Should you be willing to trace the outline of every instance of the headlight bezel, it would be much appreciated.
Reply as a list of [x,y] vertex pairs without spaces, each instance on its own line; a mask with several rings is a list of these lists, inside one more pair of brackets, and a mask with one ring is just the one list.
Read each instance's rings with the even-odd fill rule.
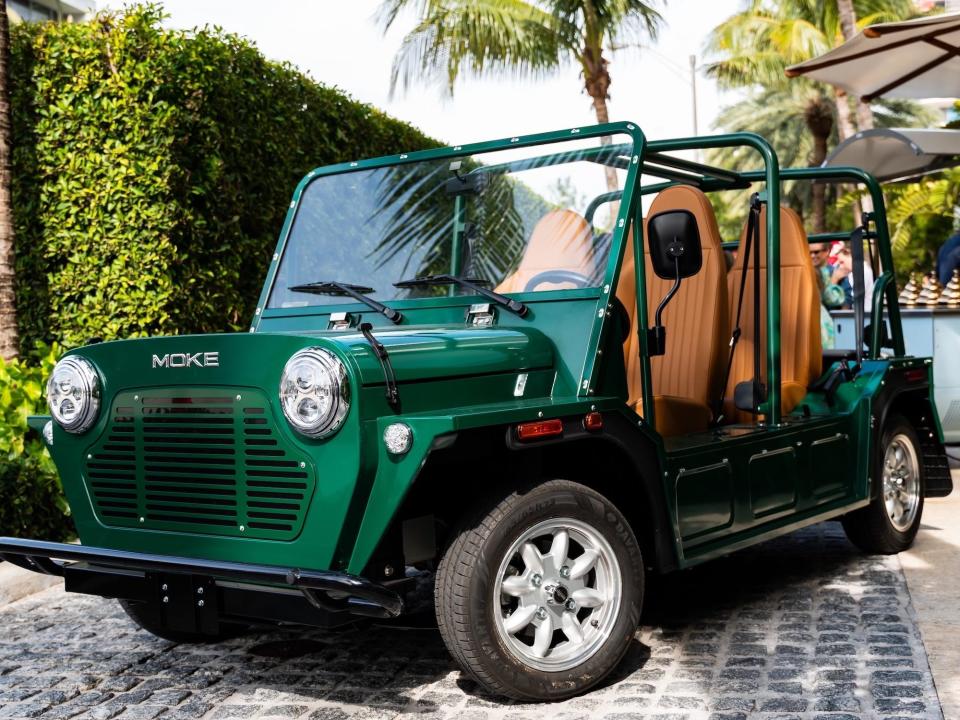
[[[346,366],[338,356],[326,348],[315,346],[299,350],[288,359],[281,374],[278,393],[282,412],[290,427],[299,434],[310,439],[318,440],[332,436],[342,427],[349,412],[351,402],[349,377]],[[317,419],[311,422],[305,421],[296,412],[306,401],[318,402],[325,393],[317,392],[324,387],[329,387],[325,397],[329,399],[329,406],[325,412],[321,408]],[[309,383],[306,389],[296,381],[302,377],[292,378],[293,371],[303,363],[314,366],[315,382]],[[330,380],[329,386],[322,385],[316,378],[318,372]]]
[[[48,408],[53,419],[64,431],[78,435],[88,431],[97,421],[100,411],[102,386],[99,373],[93,363],[82,356],[71,355],[63,358],[56,363],[46,386],[46,396]],[[82,402],[81,408],[73,419],[67,421],[61,412],[65,400],[70,399],[65,397],[58,403],[54,403],[54,397],[68,395],[58,388],[62,381],[57,376],[65,371],[73,372],[73,381],[70,385],[77,385],[80,390]],[[73,398],[73,402],[77,402],[77,398]]]

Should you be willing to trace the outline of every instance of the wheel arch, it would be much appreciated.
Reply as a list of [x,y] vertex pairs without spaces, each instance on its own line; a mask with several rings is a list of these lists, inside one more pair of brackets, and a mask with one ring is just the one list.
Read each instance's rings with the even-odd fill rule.
[[[929,385],[908,387],[898,382],[893,382],[890,391],[879,398],[875,406],[876,423],[873,436],[874,447],[880,447],[883,430],[892,415],[901,415],[911,423],[916,431],[921,444],[921,450],[926,486],[925,497],[943,497],[952,493],[953,483],[942,439],[942,434],[935,406],[931,398]],[[879,492],[880,482],[874,482],[871,495]]]
[[403,530],[404,523],[428,515],[435,516],[435,545],[438,557],[450,539],[450,534],[464,515],[498,491],[507,492],[529,477],[571,480],[590,487],[610,499],[627,518],[641,547],[647,568],[663,573],[678,566],[673,529],[663,488],[661,463],[655,442],[628,419],[617,413],[604,413],[603,432],[586,432],[579,424],[582,416],[565,421],[564,438],[523,445],[513,440],[512,426],[499,425],[459,432],[455,441],[430,453],[384,535],[374,557],[382,559],[389,544],[409,541]]

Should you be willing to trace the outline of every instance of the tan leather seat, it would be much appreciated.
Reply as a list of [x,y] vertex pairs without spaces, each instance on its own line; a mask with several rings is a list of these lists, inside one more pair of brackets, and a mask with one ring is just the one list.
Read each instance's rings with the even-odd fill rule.
[[[819,296],[806,233],[800,218],[792,209],[780,207],[781,309],[781,393],[782,413],[790,412],[807,393],[807,387],[820,375],[822,359]],[[726,422],[754,422],[756,416],[736,409],[733,403],[734,389],[737,384],[753,378],[754,319],[753,304],[753,271],[752,264],[747,270],[740,326],[742,333],[735,352],[729,380],[726,387],[724,413]],[[761,280],[761,354],[762,374],[766,373],[766,206],[761,211],[759,236]],[[731,326],[735,321],[736,307],[744,258],[744,252],[738,252],[736,260],[728,275]],[[739,244],[742,249],[747,234],[745,227]]]
[[[729,328],[726,271],[720,236],[712,206],[706,196],[695,188],[677,185],[658,193],[649,210],[649,218],[666,210],[689,210],[696,218],[702,245],[703,264],[699,273],[683,281],[679,291],[663,313],[663,323],[667,330],[665,355],[651,358],[656,427],[663,436],[670,436],[706,430],[712,420],[711,405],[716,401],[723,383]],[[616,295],[624,305],[632,319],[630,336],[624,347],[628,386],[628,404],[643,416],[642,393],[636,311],[636,277],[632,233],[628,239]],[[649,248],[644,247],[648,323],[653,325],[655,309],[672,286],[674,281],[659,279],[652,270]]]
[[[495,292],[506,293],[523,292],[532,278],[543,272],[554,270],[567,270],[589,278],[594,274],[594,251],[591,227],[582,216],[572,210],[555,210],[544,215],[534,228],[517,270],[495,288]],[[552,283],[546,282],[537,284],[537,290],[566,289],[578,286],[571,282]]]

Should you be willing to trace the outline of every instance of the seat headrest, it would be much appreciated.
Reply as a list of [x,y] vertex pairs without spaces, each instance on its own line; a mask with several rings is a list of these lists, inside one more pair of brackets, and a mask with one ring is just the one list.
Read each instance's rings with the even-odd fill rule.
[[[809,252],[808,238],[801,219],[797,213],[789,207],[780,206],[780,262],[781,268],[792,267],[807,267],[812,265]],[[761,267],[766,267],[766,206],[762,206],[760,217],[760,230],[759,234],[760,246]],[[743,262],[743,252],[738,252],[733,269],[741,269]],[[740,237],[741,249],[746,238],[747,228],[746,223]]]
[[[706,195],[698,189],[688,185],[674,185],[658,193],[654,199],[644,220],[646,232],[646,223],[649,218],[661,212],[672,210],[685,210],[691,212],[695,217],[700,235],[703,253],[714,251],[719,253],[722,249],[720,233],[712,205]],[[645,252],[649,253],[649,248],[645,248]]]
[[520,264],[520,268],[534,267],[539,268],[558,268],[578,270],[592,266],[593,250],[590,227],[584,217],[571,210],[555,210],[547,213],[539,221],[534,228]]

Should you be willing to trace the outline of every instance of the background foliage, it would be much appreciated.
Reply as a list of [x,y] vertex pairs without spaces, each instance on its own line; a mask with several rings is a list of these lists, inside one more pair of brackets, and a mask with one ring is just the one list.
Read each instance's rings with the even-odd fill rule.
[[8,362],[0,358],[0,535],[63,540],[72,535],[72,527],[67,517],[68,510],[62,495],[53,463],[41,440],[27,434],[27,416],[45,411],[44,382],[62,351],[61,347],[40,345],[34,357]]
[[23,24],[13,29],[11,70],[14,116],[14,201],[18,247],[18,303],[23,348],[52,339],[74,347],[93,337],[108,339],[141,335],[240,330],[246,328],[294,186],[309,169],[330,163],[438,145],[412,127],[317,83],[291,66],[268,61],[248,41],[213,28],[190,32],[162,28],[160,8],[149,4],[119,13],[102,13],[92,22]]
[[13,196],[17,243],[18,307],[23,361],[0,365],[0,534],[61,539],[71,532],[53,464],[39,439],[27,439],[26,415],[45,411],[42,385],[63,348],[42,344],[55,342],[71,348],[94,338],[109,339],[144,335],[233,331],[247,328],[294,186],[311,168],[336,162],[439,145],[414,128],[318,83],[288,65],[268,61],[247,41],[214,28],[188,32],[162,28],[160,7],[149,5],[100,14],[89,23],[27,23],[12,27],[10,72],[13,114]]

